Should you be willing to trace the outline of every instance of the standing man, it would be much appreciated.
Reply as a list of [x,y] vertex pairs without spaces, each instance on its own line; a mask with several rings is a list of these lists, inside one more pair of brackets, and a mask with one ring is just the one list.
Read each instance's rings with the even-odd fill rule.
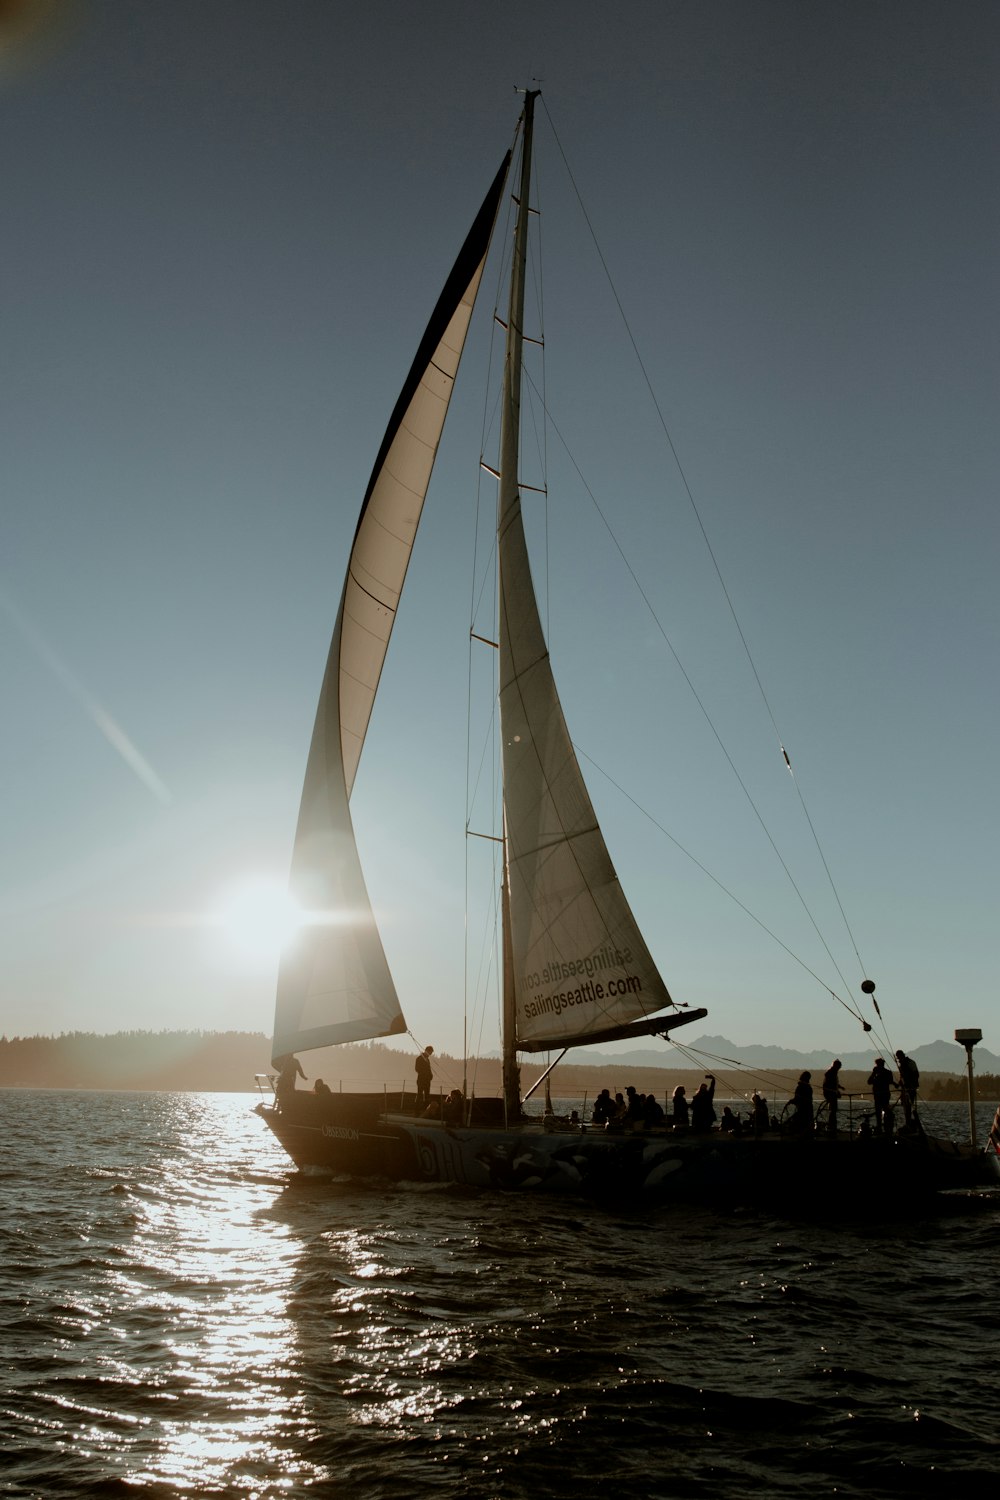
[[795,1088],[791,1102],[793,1113],[789,1127],[795,1134],[811,1135],[814,1129],[813,1108],[813,1091],[811,1085],[811,1073],[805,1070],[800,1076]]
[[416,1099],[415,1114],[420,1116],[429,1103],[432,1077],[432,1068],[430,1060],[434,1049],[429,1044],[417,1057],[414,1064],[416,1075]]
[[842,1091],[839,1076],[842,1065],[840,1059],[835,1059],[824,1075],[823,1082],[823,1096],[828,1108],[828,1117],[827,1130],[830,1135],[836,1135],[837,1129],[838,1104]]
[[306,1082],[306,1077],[299,1061],[296,1056],[290,1054],[274,1060],[275,1064],[278,1068],[278,1075],[275,1085],[275,1095],[277,1107],[282,1108],[286,1105],[289,1098],[296,1090],[296,1081],[299,1076]]
[[906,1055],[901,1049],[894,1053],[899,1072],[899,1087],[904,1113],[905,1125],[910,1127],[916,1108],[917,1093],[919,1084],[919,1070],[915,1062]]
[[892,1075],[885,1065],[884,1059],[880,1057],[875,1060],[872,1072],[867,1081],[872,1090],[877,1133],[885,1133],[886,1123],[886,1114],[890,1106],[890,1092],[892,1084]]

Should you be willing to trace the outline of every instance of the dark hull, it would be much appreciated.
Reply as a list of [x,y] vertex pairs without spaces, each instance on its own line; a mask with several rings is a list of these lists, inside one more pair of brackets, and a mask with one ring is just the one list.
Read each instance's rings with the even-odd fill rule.
[[896,1208],[941,1191],[1000,1185],[1000,1157],[925,1135],[889,1138],[753,1136],[695,1135],[665,1130],[615,1134],[598,1129],[548,1130],[538,1121],[506,1128],[502,1123],[452,1127],[385,1111],[383,1096],[336,1095],[322,1099],[301,1092],[281,1112],[263,1104],[256,1109],[298,1168],[305,1172],[458,1184],[493,1190],[534,1191],[640,1202],[668,1199],[798,1204],[885,1211],[885,1195]]

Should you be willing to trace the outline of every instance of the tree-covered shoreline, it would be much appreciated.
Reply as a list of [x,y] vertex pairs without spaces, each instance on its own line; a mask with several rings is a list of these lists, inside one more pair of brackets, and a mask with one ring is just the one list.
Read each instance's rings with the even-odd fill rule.
[[[255,1075],[271,1073],[269,1038],[261,1033],[130,1030],[109,1035],[75,1032],[55,1037],[0,1037],[0,1087],[245,1092],[255,1089]],[[603,1086],[621,1090],[629,1082],[642,1092],[668,1093],[680,1081],[690,1086],[702,1071],[632,1066],[620,1061],[589,1067],[565,1060],[553,1078],[553,1090],[561,1097],[595,1095]],[[326,1080],[335,1090],[413,1088],[412,1054],[372,1041],[338,1049],[337,1064],[342,1076],[329,1075]],[[500,1089],[500,1064],[498,1058],[471,1059],[467,1065],[443,1053],[435,1056],[435,1088],[468,1085],[470,1092],[486,1098]],[[920,1095],[929,1102],[967,1099],[965,1075],[924,1074]],[[790,1096],[797,1073],[769,1069],[758,1085],[775,1101]],[[738,1097],[754,1086],[758,1076],[719,1070],[719,1093]],[[984,1073],[976,1076],[976,1099],[987,1102],[1000,1098],[1000,1076]],[[849,1093],[862,1097],[867,1091],[866,1074],[844,1072],[843,1082]],[[524,1061],[521,1084],[528,1089],[544,1070],[542,1064]],[[330,1059],[302,1055],[311,1082],[318,1068],[330,1069]]]
[[56,1037],[43,1036],[0,1038],[0,1087],[13,1087],[238,1092],[254,1089],[254,1074],[268,1071],[270,1064],[269,1040],[262,1034],[239,1032],[159,1032],[133,1030],[106,1035],[73,1031]]

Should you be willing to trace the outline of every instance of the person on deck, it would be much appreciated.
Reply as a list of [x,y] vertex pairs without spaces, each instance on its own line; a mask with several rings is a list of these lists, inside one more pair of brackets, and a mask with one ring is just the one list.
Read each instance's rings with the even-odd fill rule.
[[278,1068],[278,1075],[275,1085],[275,1096],[278,1107],[283,1107],[287,1100],[296,1090],[296,1081],[299,1076],[306,1082],[306,1077],[299,1061],[296,1056],[290,1054],[275,1060],[275,1064]]
[[769,1130],[770,1126],[770,1116],[767,1101],[758,1091],[754,1091],[751,1097],[751,1124],[755,1135],[759,1135]]
[[710,1132],[716,1118],[713,1103],[716,1081],[714,1075],[706,1074],[706,1081],[700,1085],[691,1102],[691,1123],[694,1131],[700,1133]]
[[644,1119],[644,1096],[638,1094],[634,1086],[627,1086],[626,1091],[626,1100],[625,1119],[626,1123],[633,1125]]
[[604,1125],[613,1116],[614,1106],[609,1090],[605,1087],[594,1102],[592,1113],[592,1122],[596,1125]]
[[645,1096],[644,1113],[646,1128],[653,1128],[663,1126],[665,1119],[665,1114],[654,1093],[651,1092]]
[[866,1081],[872,1090],[876,1132],[880,1134],[886,1133],[886,1116],[890,1109],[892,1078],[891,1071],[887,1069],[883,1058],[879,1057],[875,1060],[872,1072]]
[[828,1117],[827,1130],[830,1135],[835,1135],[837,1131],[837,1119],[839,1099],[843,1091],[839,1078],[842,1062],[836,1058],[824,1075],[823,1084],[823,1096],[828,1108]]
[[679,1127],[688,1128],[690,1120],[689,1111],[690,1106],[686,1096],[686,1090],[684,1085],[678,1085],[674,1090],[672,1096],[672,1124],[675,1129]]
[[317,1078],[314,1083],[314,1093],[318,1095],[331,1095],[331,1088],[326,1084],[322,1078]]
[[454,1087],[443,1103],[440,1116],[446,1125],[459,1125],[463,1124],[464,1108],[464,1099],[460,1089]]
[[431,1057],[433,1053],[433,1046],[427,1045],[415,1060],[414,1067],[416,1075],[416,1093],[415,1114],[419,1117],[427,1106],[430,1099],[430,1088],[433,1075],[431,1063]]
[[793,1113],[791,1121],[791,1129],[798,1134],[812,1134],[814,1128],[813,1111],[813,1093],[811,1085],[811,1072],[805,1071],[800,1076],[795,1088],[792,1101]]
[[912,1123],[916,1110],[917,1095],[919,1083],[919,1070],[915,1062],[900,1049],[894,1054],[899,1072],[899,1084],[900,1096],[903,1107],[905,1127],[909,1127]]

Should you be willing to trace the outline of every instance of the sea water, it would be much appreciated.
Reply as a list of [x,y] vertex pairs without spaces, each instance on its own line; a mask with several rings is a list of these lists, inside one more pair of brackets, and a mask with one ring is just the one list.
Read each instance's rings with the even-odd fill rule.
[[[996,1269],[1000,1202],[979,1196],[918,1219],[892,1204],[859,1205],[849,1221],[816,1222],[750,1210],[724,1213],[675,1205],[624,1213],[564,1200],[486,1195],[454,1187],[342,1182],[292,1186],[289,1163],[242,1095],[2,1091],[0,1494],[24,1496],[471,1497],[674,1497],[994,1495],[998,1486]],[[962,1135],[968,1120],[961,1106],[927,1106],[927,1122]]]

